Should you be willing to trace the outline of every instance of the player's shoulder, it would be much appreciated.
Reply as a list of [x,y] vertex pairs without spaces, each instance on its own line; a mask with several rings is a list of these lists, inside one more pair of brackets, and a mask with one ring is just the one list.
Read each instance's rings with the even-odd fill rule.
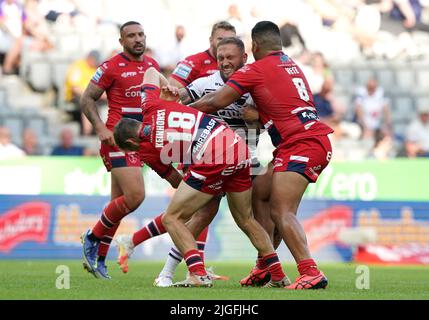
[[196,65],[201,65],[205,63],[211,63],[212,61],[210,54],[208,50],[207,50],[191,55],[188,56],[180,62],[185,63],[186,63],[193,67]]
[[105,73],[112,73],[116,70],[123,68],[127,66],[127,60],[121,55],[123,54],[118,54],[106,60],[102,63],[100,64],[99,68]]
[[159,69],[159,65],[157,61],[153,58],[146,55],[144,55],[144,62],[145,60],[149,68],[150,67],[152,66]]

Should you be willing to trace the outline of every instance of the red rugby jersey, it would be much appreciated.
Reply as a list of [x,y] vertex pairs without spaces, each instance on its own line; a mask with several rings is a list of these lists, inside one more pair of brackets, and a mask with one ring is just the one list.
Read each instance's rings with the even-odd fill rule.
[[276,147],[284,143],[289,143],[307,137],[321,135],[326,135],[333,132],[331,128],[319,120],[313,100],[312,94],[306,79],[303,73],[297,64],[289,57],[281,51],[271,53],[271,54],[251,64],[245,66],[233,74],[226,84],[234,89],[241,95],[247,92],[250,93],[258,108],[262,122],[270,135],[273,143]]
[[140,136],[143,142],[150,142],[154,148],[160,151],[160,156],[163,163],[177,162],[188,163],[194,163],[200,161],[215,161],[218,157],[223,155],[225,151],[237,142],[238,136],[231,130],[211,116],[192,108],[176,102],[159,99],[159,88],[152,85],[144,85],[143,90],[142,104],[143,110],[143,122]]
[[141,97],[141,89],[143,81],[143,77],[145,72],[149,67],[153,66],[159,71],[158,63],[153,59],[144,55],[143,61],[131,61],[124,53],[120,53],[100,65],[91,80],[92,83],[105,90],[108,100],[108,118],[106,124],[107,128],[111,130],[123,116],[134,118],[141,121],[142,120]]
[[218,71],[218,67],[217,63],[216,58],[212,56],[208,49],[206,51],[190,56],[179,62],[171,75],[172,79],[173,78],[179,82],[184,86],[186,86],[195,80],[202,77],[208,76]]

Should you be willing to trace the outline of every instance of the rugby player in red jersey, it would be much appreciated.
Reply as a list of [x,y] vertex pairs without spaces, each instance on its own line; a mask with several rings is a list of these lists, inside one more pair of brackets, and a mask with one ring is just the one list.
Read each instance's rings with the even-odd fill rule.
[[143,122],[124,118],[115,126],[115,139],[119,147],[124,150],[139,150],[141,142],[150,142],[152,146],[160,151],[161,160],[166,163],[181,161],[189,164],[189,169],[179,186],[162,218],[162,223],[186,261],[190,274],[184,281],[174,284],[178,286],[212,286],[212,279],[207,275],[204,264],[198,251],[195,238],[204,226],[190,226],[185,224],[193,215],[216,195],[226,192],[230,210],[236,222],[262,255],[271,275],[271,279],[267,287],[278,287],[289,283],[288,278],[284,275],[277,254],[275,253],[268,235],[252,215],[251,206],[251,196],[250,161],[246,143],[233,131],[214,118],[196,110],[175,102],[177,98],[167,90],[163,90],[160,98],[160,86],[159,73],[153,67],[145,73],[143,88]]
[[[84,264],[85,268],[98,278],[109,279],[105,261],[110,244],[122,218],[137,208],[141,204],[145,197],[143,177],[141,173],[142,161],[146,161],[160,176],[166,178],[174,187],[179,184],[181,177],[179,173],[171,167],[160,162],[158,157],[150,156],[149,152],[145,155],[134,152],[125,153],[115,146],[112,129],[122,117],[127,117],[142,120],[141,99],[141,88],[145,71],[150,67],[160,68],[155,61],[144,54],[146,46],[146,37],[142,27],[138,22],[130,21],[121,26],[119,43],[123,46],[123,51],[100,65],[86,89],[81,100],[82,110],[95,129],[101,143],[100,154],[107,169],[111,174],[111,202],[106,206],[100,219],[92,230],[82,236],[85,260]],[[108,102],[108,118],[106,124],[101,120],[96,107],[96,102],[106,91]]]
[[213,25],[210,38],[209,37],[210,48],[202,52],[187,57],[178,63],[175,69],[169,78],[169,83],[172,85],[180,88],[188,85],[196,79],[214,74],[218,71],[218,66],[216,58],[217,54],[216,53],[218,43],[224,38],[229,37],[236,37],[236,32],[235,27],[226,21],[222,21]]
[[322,171],[329,163],[333,154],[328,136],[334,130],[319,121],[308,84],[301,70],[290,57],[283,53],[279,27],[270,21],[260,21],[252,30],[252,52],[256,62],[245,66],[234,74],[222,89],[206,96],[190,105],[209,114],[222,108],[236,100],[246,92],[250,93],[258,107],[260,119],[270,135],[275,148],[273,163],[274,172],[272,178],[270,200],[271,217],[296,261],[300,275],[293,284],[284,287],[290,289],[312,289],[325,288],[329,282],[310,255],[304,230],[296,218],[297,210],[303,195],[309,183],[315,182]]
[[[247,62],[247,55],[245,51],[244,43],[239,39],[235,37],[223,38],[219,43],[217,48],[218,58],[218,64],[219,70],[211,76],[200,78],[194,81],[185,88],[179,90],[180,99],[183,104],[187,104],[210,92],[218,90],[236,70],[240,69]],[[243,113],[247,112],[253,104],[250,94],[246,93],[237,101],[226,108],[215,113],[213,116],[225,123],[232,129],[240,134],[247,141],[250,137],[249,146],[252,163],[256,167],[259,162],[256,155],[256,142],[258,133],[251,132],[249,136],[249,128],[259,132],[259,125],[256,120],[250,123],[243,118]],[[158,235],[157,229],[152,222],[151,222],[132,235],[119,235],[115,240],[120,250],[120,254],[117,260],[124,261],[121,265],[124,265],[126,260],[133,254],[135,247],[149,239],[148,234]],[[173,246],[168,254],[168,257],[163,269],[155,280],[154,285],[160,287],[167,287],[173,285],[173,279],[176,268],[183,258],[178,249]],[[196,216],[194,215],[191,223],[197,223],[208,225],[217,213],[221,197],[215,197],[210,203],[209,207],[205,206]],[[205,243],[205,239],[200,235],[197,239],[197,243],[200,254],[204,254],[203,247]],[[224,276],[220,276],[216,275],[208,268],[209,275],[216,280],[229,280]],[[253,181],[260,181],[258,177]],[[206,215],[206,220],[201,216]]]

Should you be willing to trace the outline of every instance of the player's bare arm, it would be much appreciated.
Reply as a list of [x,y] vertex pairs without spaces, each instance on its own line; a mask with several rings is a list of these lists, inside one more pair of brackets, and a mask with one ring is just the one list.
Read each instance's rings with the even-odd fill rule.
[[184,85],[175,79],[171,77],[169,77],[168,81],[170,85],[180,88],[183,88],[184,86]]
[[191,103],[192,103],[193,100],[190,95],[187,89],[185,88],[180,88],[178,92],[180,101],[183,103],[181,104],[187,105]]
[[250,105],[252,104],[247,104],[242,110],[242,116],[243,120],[249,123],[255,122],[259,120],[259,113],[255,107],[256,106]]
[[164,179],[167,180],[173,188],[177,189],[179,185],[182,180],[182,175],[175,169],[173,169],[169,175]]
[[240,94],[232,88],[226,85],[217,91],[212,93],[207,94],[197,101],[190,104],[190,106],[199,110],[206,113],[210,114],[216,112],[216,111],[224,108],[240,98]]
[[96,101],[104,94],[104,90],[92,83],[89,83],[82,96],[80,102],[81,107],[82,111],[91,123],[93,126],[101,142],[106,143],[110,145],[115,145],[113,134],[105,125],[101,119],[98,112],[96,105]]

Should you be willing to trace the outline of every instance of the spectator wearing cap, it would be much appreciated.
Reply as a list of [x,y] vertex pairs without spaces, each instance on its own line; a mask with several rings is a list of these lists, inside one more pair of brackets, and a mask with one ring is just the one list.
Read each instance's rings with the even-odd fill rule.
[[416,119],[410,123],[406,131],[406,138],[405,145],[407,156],[411,158],[418,157],[429,157],[429,105],[423,105],[418,107],[418,115]]
[[93,50],[85,58],[76,61],[70,65],[67,71],[65,81],[65,101],[73,104],[73,109],[69,111],[73,120],[79,123],[81,128],[81,134],[85,135],[89,135],[93,134],[93,127],[81,111],[80,104],[80,99],[85,89],[95,72],[101,61],[100,58],[100,52]]

